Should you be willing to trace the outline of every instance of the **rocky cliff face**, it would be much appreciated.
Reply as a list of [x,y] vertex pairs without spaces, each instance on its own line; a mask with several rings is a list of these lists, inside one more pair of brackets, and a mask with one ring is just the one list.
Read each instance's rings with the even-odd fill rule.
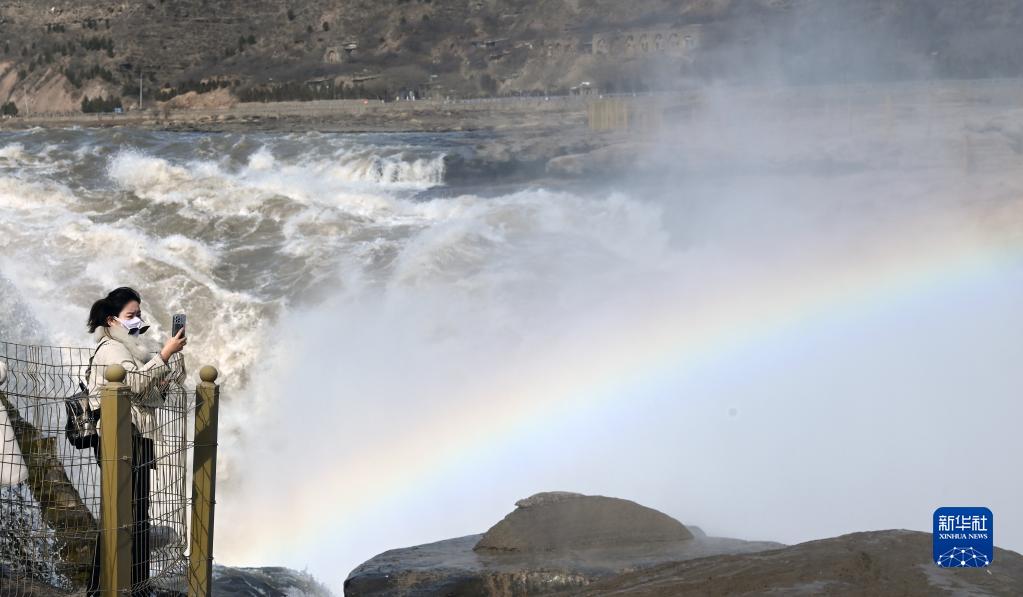
[[939,76],[952,77],[1017,76],[1023,71],[1023,6],[1012,0],[865,0],[853,3],[806,0],[566,0],[555,2],[520,0],[292,0],[285,3],[263,0],[208,2],[200,0],[125,2],[109,0],[11,0],[0,5],[0,103],[14,99],[23,113],[79,109],[82,97],[117,96],[127,109],[136,101],[140,77],[148,101],[225,87],[241,99],[293,99],[319,97],[389,97],[411,93],[436,97],[577,91],[626,91],[669,88],[690,77],[750,77],[802,82]]

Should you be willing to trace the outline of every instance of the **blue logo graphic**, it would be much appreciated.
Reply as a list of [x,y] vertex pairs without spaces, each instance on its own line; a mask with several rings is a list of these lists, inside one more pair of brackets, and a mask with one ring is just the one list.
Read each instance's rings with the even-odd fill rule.
[[934,511],[933,518],[933,557],[936,564],[942,568],[963,567],[987,567],[993,560],[993,513],[986,507],[942,507]]

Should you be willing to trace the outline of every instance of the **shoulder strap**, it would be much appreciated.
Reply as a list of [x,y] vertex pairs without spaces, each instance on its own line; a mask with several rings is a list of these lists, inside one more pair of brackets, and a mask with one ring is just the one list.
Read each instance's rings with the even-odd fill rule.
[[98,353],[98,350],[107,342],[108,338],[104,337],[97,345],[89,359],[89,362],[85,377],[86,382],[89,382],[91,374],[94,359]]

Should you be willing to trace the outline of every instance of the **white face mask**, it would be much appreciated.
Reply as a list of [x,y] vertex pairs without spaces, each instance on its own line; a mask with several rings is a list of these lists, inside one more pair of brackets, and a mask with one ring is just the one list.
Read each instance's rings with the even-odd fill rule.
[[148,330],[150,326],[146,325],[144,321],[139,317],[134,317],[126,321],[117,318],[123,327],[128,330],[129,335],[135,336],[143,334]]

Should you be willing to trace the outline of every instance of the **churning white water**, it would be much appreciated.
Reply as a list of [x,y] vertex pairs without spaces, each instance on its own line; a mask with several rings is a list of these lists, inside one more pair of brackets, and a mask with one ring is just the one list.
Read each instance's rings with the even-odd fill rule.
[[[326,138],[260,138],[61,131],[16,135],[0,148],[0,207],[3,211],[3,276],[13,291],[4,293],[1,326],[33,330],[34,339],[80,345],[84,308],[107,287],[130,283],[142,289],[156,332],[167,328],[167,314],[187,307],[193,322],[191,333],[196,344],[205,348],[203,358],[234,374],[246,371],[262,345],[261,339],[281,307],[309,292],[322,291],[322,279],[338,276],[339,259],[354,254],[380,252],[378,233],[407,225],[410,231],[430,224],[431,216],[410,199],[415,192],[442,183],[444,168],[442,153],[397,142],[393,147]],[[393,234],[396,244],[409,234]],[[25,311],[26,303],[39,305]]]
[[[188,366],[217,365],[224,391],[216,556],[228,564],[307,566],[336,589],[351,567],[385,549],[483,531],[526,495],[545,490],[573,490],[635,499],[716,534],[789,542],[875,527],[927,528],[934,506],[976,501],[998,512],[1022,500],[1021,487],[996,459],[978,460],[954,446],[996,440],[1005,454],[1017,419],[1023,278],[1016,223],[1023,183],[1001,174],[1012,156],[988,139],[986,158],[968,164],[946,141],[962,139],[958,124],[927,139],[917,123],[882,140],[849,125],[833,145],[818,133],[800,146],[783,132],[755,135],[749,122],[721,135],[720,121],[686,133],[707,146],[673,153],[682,168],[604,187],[537,182],[490,194],[447,187],[444,157],[474,145],[470,135],[175,134],[133,131],[28,131],[0,136],[0,338],[31,343],[86,345],[85,318],[91,302],[121,284],[138,288],[154,336],[164,337],[174,312],[189,313]],[[985,397],[987,425],[959,429],[953,445],[932,436],[967,397]],[[1023,544],[1023,527],[1008,522],[998,531],[1007,548]],[[978,493],[968,496],[941,480],[948,465]]]

